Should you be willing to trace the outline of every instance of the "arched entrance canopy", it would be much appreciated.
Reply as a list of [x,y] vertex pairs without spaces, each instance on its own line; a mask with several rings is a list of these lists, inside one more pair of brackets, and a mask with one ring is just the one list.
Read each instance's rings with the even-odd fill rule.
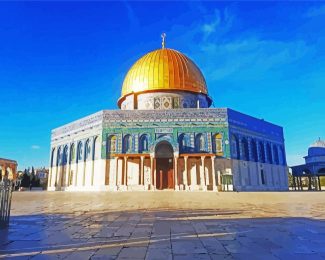
[[166,141],[162,141],[156,145],[155,150],[155,158],[173,158],[173,148],[171,144]]

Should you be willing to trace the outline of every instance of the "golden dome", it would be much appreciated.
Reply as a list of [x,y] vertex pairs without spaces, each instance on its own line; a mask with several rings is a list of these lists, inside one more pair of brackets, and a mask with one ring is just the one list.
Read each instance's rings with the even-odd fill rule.
[[120,106],[125,97],[133,93],[137,93],[174,90],[207,94],[207,89],[204,77],[200,70],[195,64],[195,63],[183,54],[175,50],[164,48],[150,52],[137,60],[128,72],[123,82],[121,98],[118,101],[118,105]]

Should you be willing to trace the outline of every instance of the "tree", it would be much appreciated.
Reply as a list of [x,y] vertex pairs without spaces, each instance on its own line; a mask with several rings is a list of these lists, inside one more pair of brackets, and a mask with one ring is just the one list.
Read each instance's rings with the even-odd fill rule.
[[30,183],[30,177],[28,176],[27,169],[26,170],[25,168],[24,173],[22,177],[21,186],[26,188],[29,187]]
[[325,186],[325,177],[323,176],[321,176],[320,179],[321,186]]
[[287,176],[288,174],[288,183],[289,187],[293,187],[294,185],[293,180],[293,176],[288,170]]

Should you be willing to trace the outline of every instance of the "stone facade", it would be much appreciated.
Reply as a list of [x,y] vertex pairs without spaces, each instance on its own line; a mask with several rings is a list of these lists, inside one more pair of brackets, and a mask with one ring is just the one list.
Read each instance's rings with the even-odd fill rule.
[[288,186],[283,134],[282,128],[264,121],[240,113],[227,108],[213,109],[202,108],[198,109],[185,109],[149,110],[104,110],[59,128],[52,130],[51,149],[51,162],[48,186],[48,190],[150,190],[163,189],[186,190],[287,190]]

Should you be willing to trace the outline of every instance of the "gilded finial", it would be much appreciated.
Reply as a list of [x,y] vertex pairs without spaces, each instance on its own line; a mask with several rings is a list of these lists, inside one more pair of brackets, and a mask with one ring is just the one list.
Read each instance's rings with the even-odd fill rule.
[[162,33],[161,35],[162,41],[162,49],[166,48],[165,47],[165,43],[166,39],[165,41],[166,37],[166,33]]

